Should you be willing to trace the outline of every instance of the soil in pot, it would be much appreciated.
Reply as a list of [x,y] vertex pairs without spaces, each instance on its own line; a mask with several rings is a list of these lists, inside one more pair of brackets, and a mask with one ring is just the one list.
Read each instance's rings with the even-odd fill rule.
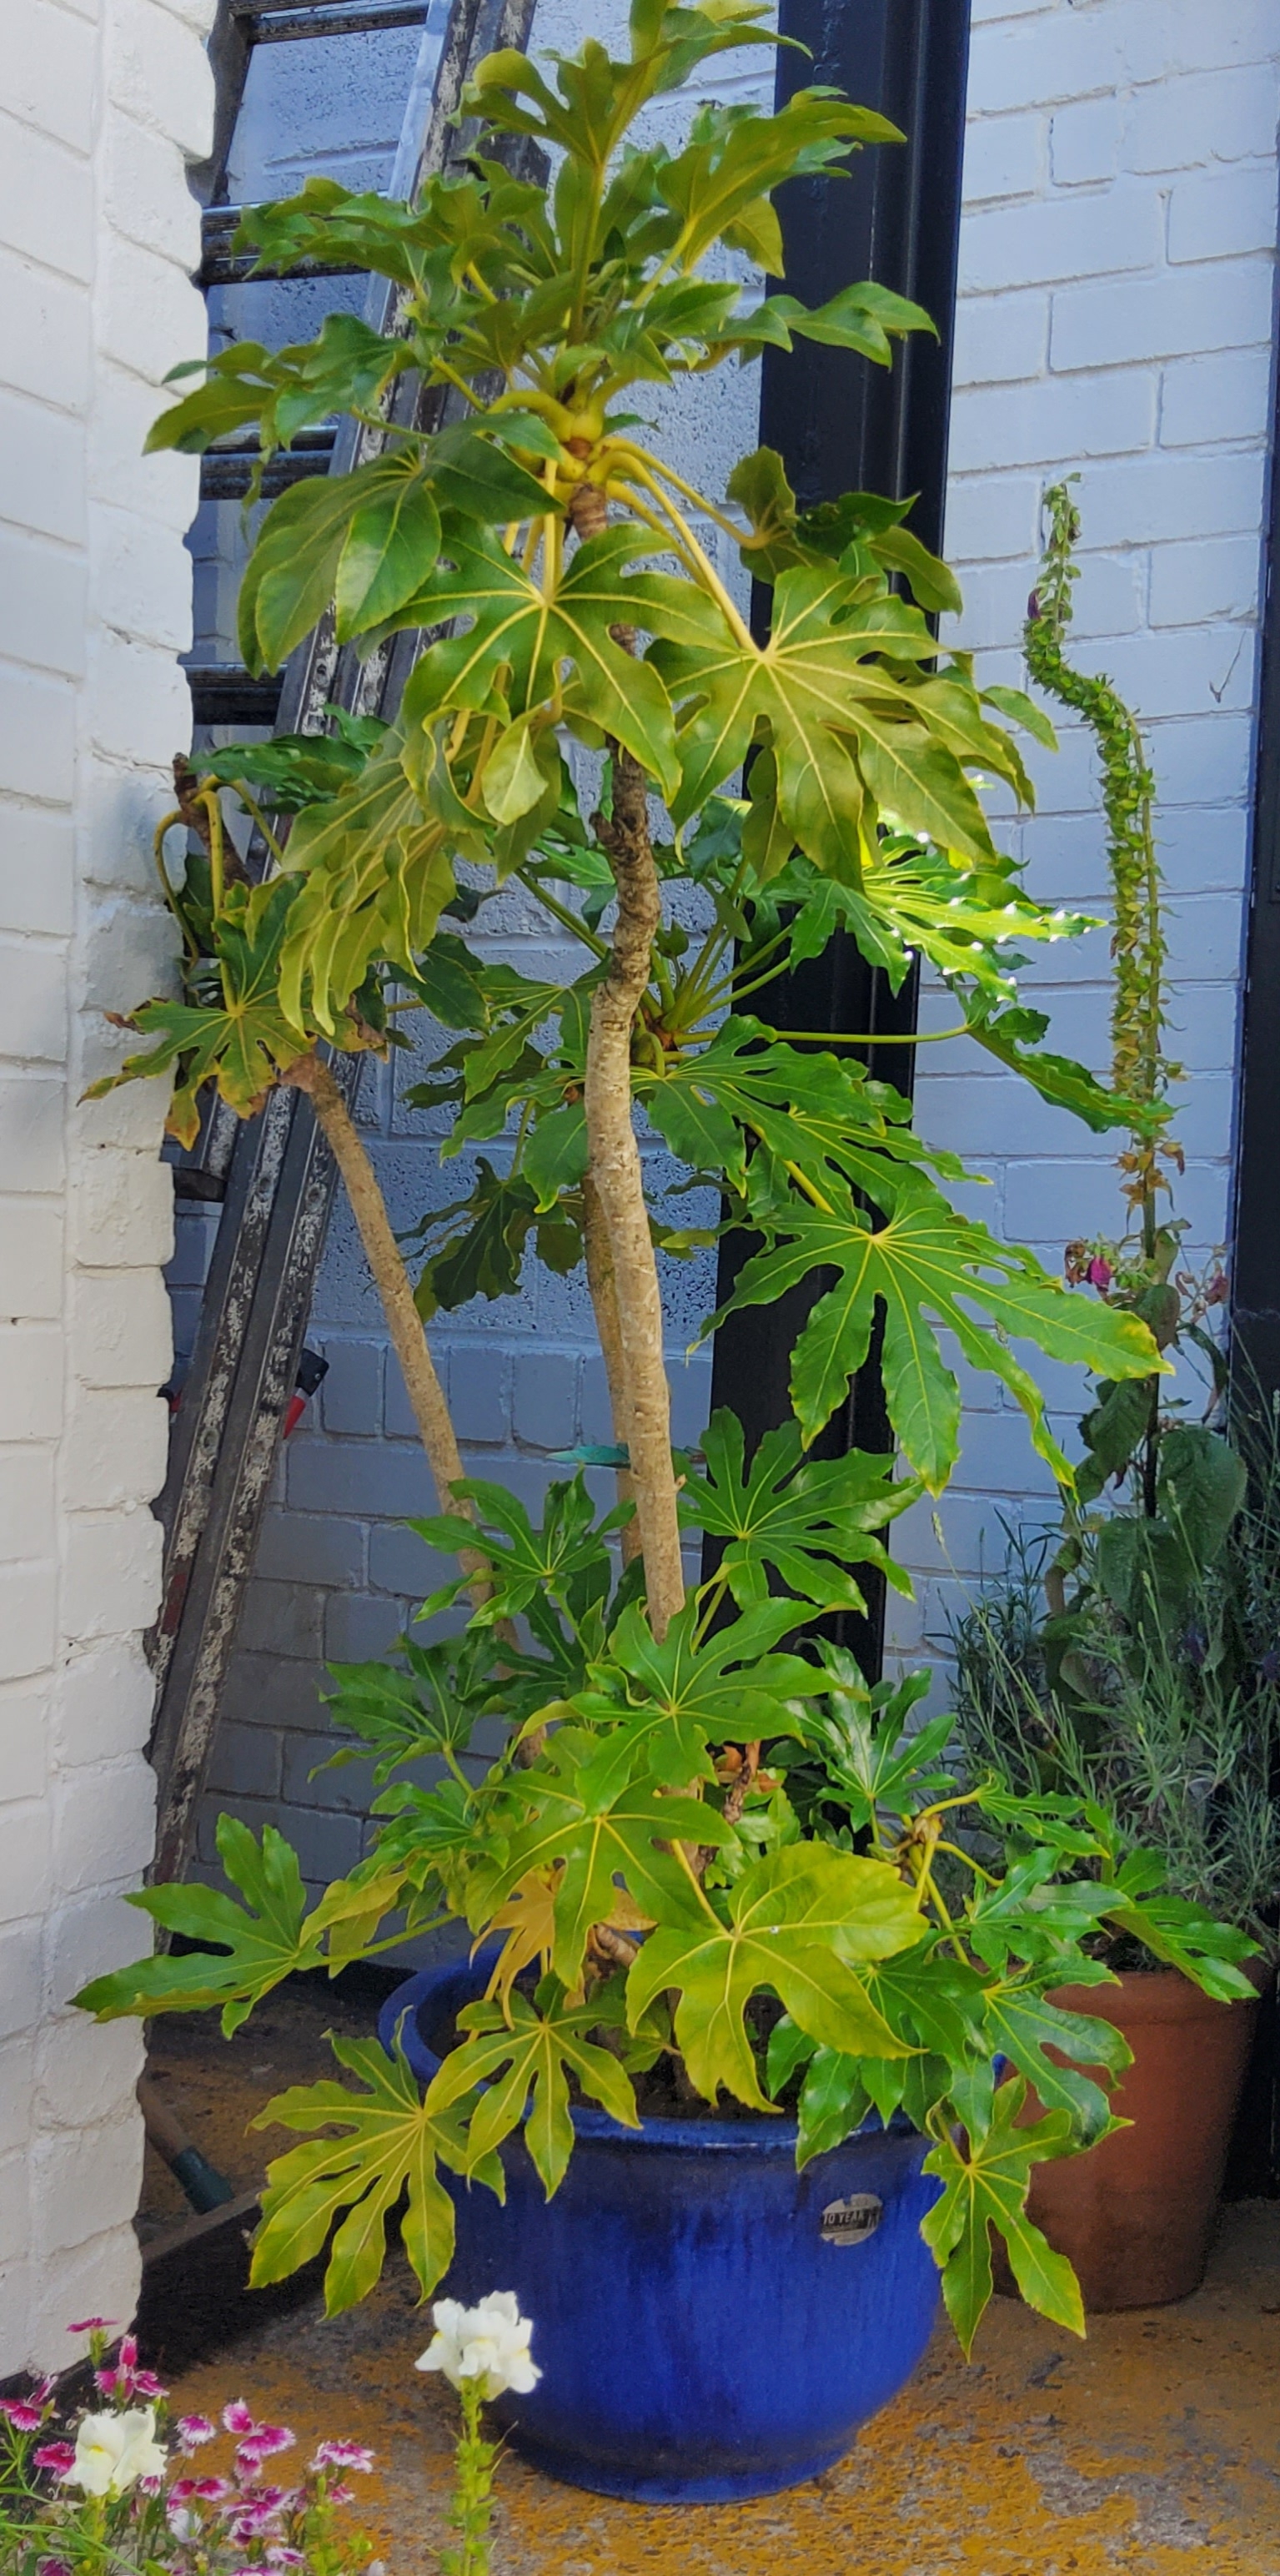
[[[1133,2123],[1082,2155],[1036,2167],[1027,2210],[1055,2249],[1069,2257],[1079,2277],[1086,2309],[1096,2313],[1169,2303],[1192,2294],[1204,2278],[1234,2119],[1249,2055],[1258,2008],[1256,2002],[1216,2003],[1174,1970],[1125,1973],[1116,1987],[1063,1988],[1050,1999],[1058,2006],[1109,2020],[1122,2031],[1134,2054],[1111,2098],[1117,2115]],[[1041,2107],[1031,2099],[1025,2116],[1038,2118]]]
[[[565,2178],[549,2203],[519,2135],[503,2147],[507,2200],[450,2180],[458,2227],[456,2258],[441,2291],[471,2304],[495,2289],[512,2289],[534,2323],[533,2354],[544,2374],[533,2394],[499,2402],[512,2444],[547,2472],[580,2487],[649,2502],[716,2501],[766,2494],[813,2477],[845,2455],[858,2429],[903,2387],[923,2353],[937,2312],[937,2268],[918,2231],[939,2187],[921,2171],[928,2143],[902,2121],[870,2127],[797,2173],[794,2122],[780,2118],[648,2117],[632,2132],[590,2106],[573,2108],[576,2143]],[[414,2072],[429,2082],[460,2004],[482,1990],[490,1961],[423,1972],[390,1998],[378,2025],[385,2044],[399,2024]]]

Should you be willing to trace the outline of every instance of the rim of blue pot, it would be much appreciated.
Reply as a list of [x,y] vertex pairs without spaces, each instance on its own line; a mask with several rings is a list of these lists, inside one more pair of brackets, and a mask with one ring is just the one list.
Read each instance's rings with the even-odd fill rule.
[[[576,2137],[626,2147],[671,2146],[728,2153],[775,2153],[794,2160],[798,2126],[786,2113],[726,2120],[711,2118],[645,2118],[635,2130],[620,2123],[603,2110],[573,2104],[570,2115]],[[486,1981],[503,1945],[486,1943],[470,1961],[464,1956],[412,1974],[386,1999],[378,2015],[377,2034],[389,2057],[397,2030],[408,2012],[415,2016],[407,2040],[401,2039],[413,2072],[428,2085],[444,2061],[426,2044],[417,2022],[417,2010],[445,1980],[471,1974]],[[873,2109],[847,2140],[882,2133],[885,2125]],[[889,2134],[916,2135],[914,2125],[900,2112],[894,2112],[888,2124]]]

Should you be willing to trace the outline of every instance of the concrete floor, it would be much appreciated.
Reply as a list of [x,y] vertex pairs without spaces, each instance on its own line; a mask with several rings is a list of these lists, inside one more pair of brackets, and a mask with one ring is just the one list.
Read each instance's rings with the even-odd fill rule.
[[[1095,2319],[1082,2346],[1011,2301],[994,2301],[969,2367],[941,2328],[913,2382],[827,2477],[787,2494],[742,2506],[630,2507],[548,2482],[509,2454],[501,2466],[493,2576],[774,2576],[1214,2576],[1280,2576],[1280,2204],[1252,2202],[1227,2209],[1205,2288],[1178,2307]],[[434,2576],[449,2485],[450,2394],[411,2370],[430,2328],[398,2252],[377,2295],[346,2317],[325,2321],[317,2303],[262,2327],[176,2386],[181,2406],[212,2411],[242,2392],[260,2415],[292,2423],[304,2439],[345,2433],[372,2444],[380,2459],[364,2518],[392,2576]],[[246,2106],[295,2076],[334,2007],[281,2004],[224,2051],[209,2022],[157,2030],[157,2052],[202,2144],[245,2185],[281,2135],[242,2144]],[[170,2178],[152,2176],[152,2223],[171,2213],[154,2205]]]

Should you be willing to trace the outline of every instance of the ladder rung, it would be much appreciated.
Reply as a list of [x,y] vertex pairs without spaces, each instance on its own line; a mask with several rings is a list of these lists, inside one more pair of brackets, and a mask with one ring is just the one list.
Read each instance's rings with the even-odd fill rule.
[[[300,433],[288,450],[277,452],[264,469],[261,486],[262,498],[271,499],[300,480],[327,475],[332,461],[335,433],[329,428]],[[202,500],[239,499],[247,494],[259,453],[258,440],[252,439],[210,448],[201,459],[200,496]]]
[[185,667],[191,695],[193,724],[204,726],[232,725],[271,728],[275,722],[282,686],[281,673],[255,678],[242,666],[231,664],[199,664],[186,662]]
[[243,210],[238,207],[219,207],[205,210],[202,216],[202,259],[196,282],[203,288],[242,282],[253,272],[257,279],[367,274],[356,262],[300,261],[285,271],[269,266],[258,268],[255,252],[233,253],[231,247]]
[[299,5],[299,0],[233,0],[232,16],[244,26],[251,42],[257,44],[419,26],[426,23],[431,0],[307,0],[307,5]]

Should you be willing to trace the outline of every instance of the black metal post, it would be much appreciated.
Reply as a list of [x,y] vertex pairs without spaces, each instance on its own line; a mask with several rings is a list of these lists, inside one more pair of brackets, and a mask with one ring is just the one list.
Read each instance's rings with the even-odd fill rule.
[[1245,1407],[1259,1388],[1268,1399],[1280,1391],[1280,1153],[1277,1146],[1277,1104],[1280,1100],[1280,551],[1280,396],[1278,390],[1273,448],[1271,505],[1263,588],[1263,625],[1251,883],[1242,1032],[1234,1225],[1232,1322],[1235,1347],[1244,1364],[1238,1398]]
[[[1232,1400],[1243,1426],[1259,1403],[1275,1403],[1280,1394],[1280,1151],[1277,1146],[1277,1104],[1280,1100],[1280,324],[1278,328],[1270,509],[1262,583],[1262,643],[1249,909],[1242,1022],[1232,1257]],[[1273,1988],[1266,1994],[1236,2126],[1225,2186],[1226,2197],[1275,2196],[1280,2189],[1280,2022]]]
[[[809,57],[786,49],[779,56],[778,103],[809,82],[830,82],[889,117],[906,135],[905,145],[866,149],[849,177],[796,180],[778,193],[789,290],[815,306],[853,280],[870,277],[922,304],[937,324],[938,340],[920,336],[896,346],[892,372],[878,370],[854,354],[807,343],[764,356],[760,439],[780,451],[798,498],[807,507],[857,489],[917,500],[909,524],[934,551],[942,546],[968,57],[969,0],[781,0],[780,31],[809,47]],[[787,1418],[790,1351],[822,1283],[818,1280],[777,1303],[734,1316],[716,1334],[712,1401],[730,1406],[744,1422],[749,1452],[766,1430]],[[769,1015],[778,1026],[901,1037],[915,1031],[915,978],[896,995],[843,934],[825,953],[769,992]],[[817,1443],[824,1455],[892,1447],[875,1344],[846,1405]],[[873,1676],[880,1668],[883,1637],[883,1584],[871,1581],[866,1620],[843,1615],[832,1625]],[[872,1043],[862,1054],[874,1076],[911,1093],[914,1047]],[[725,1297],[750,1245],[736,1236],[721,1249],[720,1295]],[[767,629],[769,593],[759,592],[755,623]]]

